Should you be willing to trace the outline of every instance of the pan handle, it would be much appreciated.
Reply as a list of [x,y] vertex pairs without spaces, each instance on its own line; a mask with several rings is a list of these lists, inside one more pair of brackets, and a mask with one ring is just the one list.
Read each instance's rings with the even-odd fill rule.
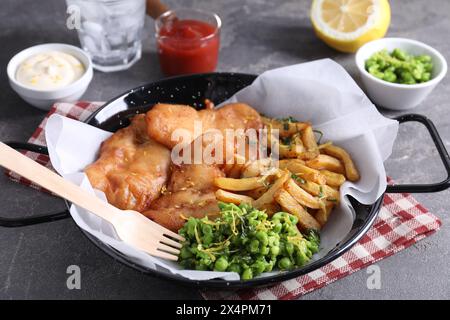
[[442,191],[450,187],[450,157],[445,147],[433,122],[423,115],[415,114],[407,114],[394,118],[401,123],[413,121],[422,123],[427,129],[435,145],[447,173],[447,178],[441,182],[426,184],[416,184],[388,185],[386,191],[388,193],[426,193]]
[[[71,214],[66,210],[58,213],[43,214],[37,215],[31,217],[13,218],[8,218],[0,217],[0,226],[5,227],[19,227],[55,221],[68,218]],[[46,155],[48,155],[48,151],[46,147],[33,144],[29,143],[13,142],[6,142],[7,145],[17,150],[25,150],[34,152]]]

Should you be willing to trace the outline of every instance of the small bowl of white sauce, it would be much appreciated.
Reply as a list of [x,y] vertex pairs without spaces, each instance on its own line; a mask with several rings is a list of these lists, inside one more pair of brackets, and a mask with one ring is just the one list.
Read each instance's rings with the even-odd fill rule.
[[7,68],[7,72],[11,87],[21,96],[23,100],[36,107],[45,110],[49,110],[53,104],[58,101],[65,102],[76,101],[83,95],[92,79],[93,75],[92,63],[88,55],[81,49],[72,45],[52,43],[34,46],[17,53],[9,62]]

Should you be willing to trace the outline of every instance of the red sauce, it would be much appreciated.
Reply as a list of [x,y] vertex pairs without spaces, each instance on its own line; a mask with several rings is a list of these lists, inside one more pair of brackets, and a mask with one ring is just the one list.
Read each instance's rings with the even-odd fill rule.
[[193,20],[174,20],[165,23],[159,31],[158,38],[158,50],[161,68],[166,75],[174,75],[195,73],[210,72],[214,71],[217,65],[219,48],[220,43],[219,32],[216,27],[203,21]]

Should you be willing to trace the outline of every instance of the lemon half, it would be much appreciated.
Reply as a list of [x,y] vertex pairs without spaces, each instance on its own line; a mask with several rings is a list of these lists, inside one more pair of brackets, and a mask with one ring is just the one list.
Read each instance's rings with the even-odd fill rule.
[[387,31],[390,23],[391,12],[388,0],[314,0],[311,9],[311,20],[317,36],[330,46],[340,51],[347,52],[354,52],[365,43],[383,37]]

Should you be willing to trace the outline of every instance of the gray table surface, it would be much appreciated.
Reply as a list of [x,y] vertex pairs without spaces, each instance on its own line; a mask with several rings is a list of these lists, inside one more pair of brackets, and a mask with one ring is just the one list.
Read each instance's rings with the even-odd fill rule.
[[[134,299],[201,299],[195,289],[147,276],[123,266],[106,255],[89,242],[70,219],[42,225],[13,229],[0,228],[0,299],[101,299],[105,298]],[[218,0],[167,1],[172,5],[193,6],[217,12],[223,18],[222,46],[218,70],[259,73],[272,68],[328,57],[337,60],[358,81],[353,55],[339,53],[327,47],[313,35],[308,16],[309,1]],[[366,283],[369,275],[363,270],[307,295],[302,299],[413,299],[450,298],[450,259],[448,244],[450,240],[450,191],[433,194],[419,194],[416,198],[442,220],[443,226],[436,234],[397,254],[378,263],[381,271],[381,289],[369,290]],[[78,45],[76,33],[65,27],[65,3],[61,0],[3,0],[0,11],[0,135],[2,141],[13,140],[26,141],[46,114],[29,106],[17,96],[9,86],[5,70],[9,59],[17,52],[27,47],[41,43],[60,42]],[[426,42],[449,58],[450,2],[446,0],[412,0],[406,1],[392,0],[392,21],[388,35],[411,38]],[[432,182],[444,177],[444,171],[425,129],[418,125],[410,124],[401,127],[394,153],[386,163],[387,172],[399,182]],[[128,71],[108,74],[97,72],[84,98],[88,100],[104,101],[132,87],[162,78],[155,51],[152,20],[147,19],[142,59]],[[62,201],[11,182],[0,174],[0,215],[11,217],[26,216],[65,209]],[[450,147],[450,118],[447,111],[450,106],[449,76],[447,76],[426,101],[414,111],[426,115],[434,121],[446,146]],[[68,290],[66,286],[66,270],[69,265],[78,265],[81,269],[81,290]],[[397,113],[383,111],[386,115],[393,116]]]

